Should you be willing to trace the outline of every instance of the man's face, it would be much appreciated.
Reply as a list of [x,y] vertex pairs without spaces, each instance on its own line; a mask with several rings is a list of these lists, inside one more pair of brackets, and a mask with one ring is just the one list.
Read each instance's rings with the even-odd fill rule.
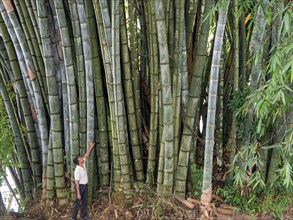
[[84,160],[83,157],[78,157],[78,159],[79,165],[83,165],[84,164]]

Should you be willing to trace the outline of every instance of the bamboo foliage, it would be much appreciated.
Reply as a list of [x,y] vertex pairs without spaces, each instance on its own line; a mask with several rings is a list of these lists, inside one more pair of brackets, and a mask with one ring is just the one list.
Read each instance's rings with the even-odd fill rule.
[[19,181],[23,182],[24,189],[19,189],[20,191],[20,195],[22,199],[27,198],[32,198],[32,179],[30,178],[31,174],[31,172],[29,162],[26,157],[25,147],[23,141],[16,116],[8,93],[3,79],[3,71],[1,71],[0,82],[0,87],[1,95],[8,113],[9,119],[10,120],[13,133],[16,143],[16,149],[19,154],[19,160],[22,161],[23,165],[21,169],[21,171],[23,179]]

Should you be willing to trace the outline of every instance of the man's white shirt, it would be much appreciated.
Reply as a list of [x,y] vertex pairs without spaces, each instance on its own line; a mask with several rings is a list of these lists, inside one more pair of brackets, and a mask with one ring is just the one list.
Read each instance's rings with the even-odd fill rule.
[[75,181],[79,181],[79,184],[84,184],[82,185],[88,184],[88,179],[87,170],[85,166],[84,167],[77,165],[75,169],[74,176],[75,177]]

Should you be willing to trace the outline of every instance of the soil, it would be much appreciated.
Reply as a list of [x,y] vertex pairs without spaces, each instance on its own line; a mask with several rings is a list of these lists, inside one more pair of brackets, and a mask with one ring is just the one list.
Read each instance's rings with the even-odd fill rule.
[[[109,197],[107,193],[101,193],[97,199],[88,208],[88,214],[91,220],[113,220],[117,219],[122,220],[158,220],[156,219],[165,220],[183,220],[200,219],[200,202],[194,199],[179,201],[175,198],[169,199],[162,198],[154,192],[146,192],[144,193],[137,193],[134,197],[133,203],[131,204],[124,202],[126,201],[122,194],[117,194],[111,197]],[[72,203],[68,202],[68,206],[64,207],[50,206],[43,203],[34,204],[30,205],[24,213],[16,213],[12,212],[5,216],[0,216],[0,220],[13,220],[17,219],[24,220],[67,220],[71,219]],[[236,211],[236,208],[225,204],[221,204],[216,200],[214,199],[211,208],[214,217],[210,219],[224,220],[231,219],[239,219],[243,220],[254,219],[273,219],[269,213],[261,213],[256,216],[250,216]],[[285,215],[284,219],[293,219],[293,204]],[[190,201],[192,201],[193,206],[191,207],[186,206],[186,203],[191,204]]]

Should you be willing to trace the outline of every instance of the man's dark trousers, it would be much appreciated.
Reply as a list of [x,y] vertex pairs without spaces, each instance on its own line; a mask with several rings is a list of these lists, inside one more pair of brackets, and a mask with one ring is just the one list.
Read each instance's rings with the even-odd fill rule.
[[81,198],[80,200],[76,199],[76,201],[74,203],[74,207],[72,217],[73,220],[76,220],[79,208],[81,208],[81,218],[82,220],[86,220],[87,219],[87,215],[88,197],[88,185],[86,184],[87,185],[80,184],[79,186],[80,190]]

